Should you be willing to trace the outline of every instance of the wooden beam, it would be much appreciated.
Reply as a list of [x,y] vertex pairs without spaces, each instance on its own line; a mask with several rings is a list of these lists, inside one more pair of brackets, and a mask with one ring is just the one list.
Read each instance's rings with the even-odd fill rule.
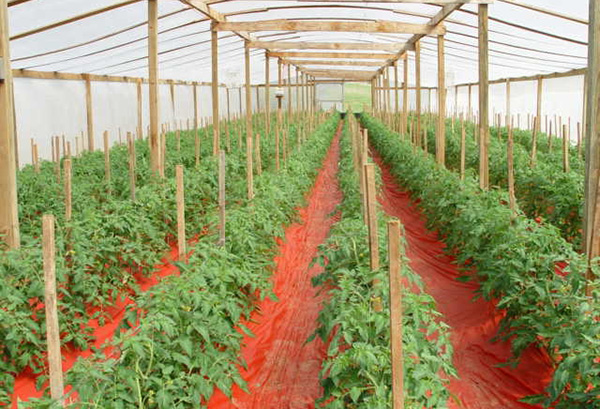
[[211,57],[212,77],[211,84],[212,96],[211,100],[212,106],[213,141],[213,154],[216,158],[220,149],[220,134],[219,111],[219,94],[217,85],[218,83],[218,33],[215,29],[215,23],[212,23],[211,28]]
[[[587,92],[585,134],[586,164],[584,218],[584,249],[590,261],[600,256],[600,201],[598,196],[600,192],[599,186],[600,180],[600,146],[598,134],[600,130],[600,79],[598,75],[600,71],[600,4],[595,1],[590,1],[589,11],[590,21],[589,30],[588,73],[595,73],[586,77],[586,86]],[[585,278],[589,281],[595,278],[592,272],[589,268]],[[589,297],[592,288],[588,285],[586,292]]]
[[381,51],[396,52],[402,48],[404,43],[392,44],[368,43],[351,43],[329,42],[312,42],[268,41],[253,41],[249,44],[251,48],[261,48],[275,50],[351,50],[374,51]]
[[402,134],[406,134],[408,127],[408,68],[408,56],[406,53],[403,58],[403,120],[402,127],[403,125]]
[[281,19],[279,20],[271,20],[236,22],[218,22],[216,28],[219,31],[241,31],[245,32],[262,31],[293,31],[316,32],[350,32],[373,33],[381,33],[434,35],[445,34],[445,28],[437,25],[434,27],[424,24],[415,24],[393,21],[385,21],[381,20],[373,21],[302,21]]
[[480,160],[480,188],[486,190],[489,188],[489,94],[489,63],[488,22],[488,5],[480,5],[479,10],[479,110]]
[[436,136],[436,160],[438,164],[445,166],[445,132],[446,128],[445,124],[446,106],[446,96],[445,73],[444,39],[444,36],[439,35],[438,38],[438,93],[438,120]]
[[386,60],[392,58],[393,54],[371,53],[353,53],[337,52],[333,53],[327,52],[270,52],[269,57],[282,58],[314,58],[337,59],[351,59]]
[[266,126],[266,136],[270,135],[270,94],[270,59],[267,52],[265,54],[265,104]]
[[422,110],[421,91],[421,46],[419,40],[415,44],[415,68],[416,90],[416,133],[415,140],[418,147],[421,147],[421,108]]
[[317,66],[323,65],[328,66],[350,66],[373,67],[381,67],[381,62],[371,61],[352,61],[350,60],[346,61],[324,60],[299,60],[297,59],[289,60],[285,60],[286,63],[295,65],[303,69],[305,67],[318,65]]
[[[436,5],[463,4],[492,4],[495,0],[345,0],[344,2],[352,3],[356,2],[373,3],[388,3],[411,4],[432,4]],[[297,0],[300,2],[338,3],[339,3],[339,0]],[[209,0],[209,3],[213,3],[223,1],[221,0]]]
[[150,143],[150,161],[151,171],[154,176],[158,176],[160,167],[159,142],[159,110],[158,101],[159,97],[158,82],[158,0],[148,0],[148,54],[149,76],[149,104],[150,126],[149,145]]
[[0,4],[0,68],[5,75],[4,80],[0,82],[0,193],[0,237],[9,247],[15,249],[20,247],[20,237],[18,215],[18,202],[15,159],[16,149],[14,134],[15,130],[14,123],[13,80],[10,64],[9,27],[7,3],[3,0]]

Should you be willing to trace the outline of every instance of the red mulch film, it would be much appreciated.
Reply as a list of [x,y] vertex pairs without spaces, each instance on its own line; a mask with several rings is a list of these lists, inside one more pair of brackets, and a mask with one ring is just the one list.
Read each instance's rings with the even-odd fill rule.
[[552,377],[552,368],[547,354],[540,349],[530,348],[525,351],[517,368],[496,367],[511,358],[510,342],[491,342],[498,329],[503,313],[495,308],[495,302],[482,300],[472,301],[479,284],[472,282],[465,283],[455,280],[461,275],[452,257],[444,253],[444,246],[435,233],[426,228],[424,216],[412,202],[409,193],[400,189],[396,183],[388,167],[382,164],[381,158],[373,151],[374,160],[381,168],[383,186],[379,200],[385,212],[401,221],[405,228],[408,245],[406,251],[412,269],[422,277],[426,290],[436,301],[438,310],[443,314],[442,320],[451,327],[451,340],[454,350],[454,362],[459,378],[451,381],[449,390],[461,404],[452,401],[448,402],[449,408],[488,409],[537,408],[517,401],[522,397],[542,393]]
[[[100,348],[104,342],[112,338],[114,335],[125,314],[127,306],[135,303],[130,297],[123,299],[119,299],[115,305],[106,310],[111,319],[107,319],[103,326],[100,327],[97,319],[90,320],[88,324],[94,329],[93,334],[96,339],[87,350],[83,351],[74,348],[70,349],[62,348],[63,366],[63,373],[70,369],[79,357],[89,357],[92,353],[92,347]],[[177,259],[178,253],[176,246],[172,246],[171,250],[163,260],[163,264],[156,266],[156,270],[151,276],[145,277],[140,274],[135,275],[136,279],[141,291],[147,291],[160,282],[161,278],[171,275],[179,274],[177,267],[170,262]],[[26,401],[31,398],[35,398],[43,396],[43,389],[39,391],[35,388],[37,376],[29,369],[27,369],[17,376],[12,397],[12,408],[17,409],[19,401]],[[65,386],[65,393],[70,391],[70,386]]]
[[235,408],[240,409],[283,409],[314,408],[316,399],[323,395],[319,382],[319,373],[322,361],[326,355],[326,346],[318,339],[309,343],[305,343],[316,328],[321,302],[325,296],[312,286],[311,278],[322,271],[322,267],[310,265],[317,253],[318,247],[326,238],[337,216],[333,214],[342,197],[336,176],[338,169],[340,127],[336,135],[315,184],[308,197],[307,206],[299,210],[300,221],[288,227],[285,232],[285,238],[280,245],[273,277],[274,291],[280,301],[264,300],[259,306],[259,312],[254,313],[248,327],[256,337],[245,336],[242,355],[247,363],[248,370],[241,369],[242,376],[247,383],[250,393],[246,393],[238,387],[234,387],[232,398],[228,398],[217,388],[208,405],[209,409]]

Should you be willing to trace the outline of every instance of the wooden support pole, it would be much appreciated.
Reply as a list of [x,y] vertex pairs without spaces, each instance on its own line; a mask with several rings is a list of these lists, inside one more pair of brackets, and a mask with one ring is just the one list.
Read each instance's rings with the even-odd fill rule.
[[292,97],[291,76],[291,64],[287,64],[287,86],[288,92],[287,94],[288,98],[287,103],[287,125],[289,129],[290,122],[292,118],[293,109],[292,106]]
[[377,218],[377,204],[375,178],[375,164],[364,163],[365,182],[367,205],[367,222],[369,233],[370,265],[372,270],[376,270],[380,268],[378,233]]
[[131,132],[128,132],[127,135],[128,151],[129,155],[129,159],[128,163],[129,167],[130,191],[130,196],[132,201],[135,201],[136,193],[136,182],[135,159],[135,147]]
[[246,145],[247,173],[247,196],[250,201],[254,198],[253,179],[253,143],[252,116],[251,93],[251,83],[249,41],[245,40],[244,48],[245,60],[245,74],[246,106]]
[[466,155],[466,135],[465,122],[463,114],[461,114],[461,141],[460,164],[460,179],[463,180],[465,179]]
[[514,157],[513,152],[514,148],[513,133],[513,128],[511,123],[508,130],[507,153],[507,169],[508,173],[507,178],[508,186],[509,202],[509,206],[512,211],[514,216],[516,212],[515,180],[514,171]]
[[398,61],[395,61],[394,64],[394,119],[395,129],[397,132],[401,132],[398,125],[399,107],[399,82]]
[[[537,125],[539,122],[539,118],[534,118],[534,128],[532,134],[532,145],[530,161],[530,166],[533,167],[535,166],[537,158],[537,138],[538,134],[536,130],[537,128],[538,130],[539,125]],[[551,128],[550,130],[550,134],[548,134],[549,139],[551,136]]]
[[[160,156],[159,133],[159,104],[158,73],[158,0],[148,0],[148,43],[149,89],[149,100],[150,132],[149,140],[150,150],[150,161],[151,171],[154,176],[160,176]],[[132,199],[136,194],[132,193]]]
[[72,167],[71,158],[66,158],[63,163],[64,179],[64,185],[65,207],[65,220],[70,221],[72,217]]
[[472,101],[472,85],[468,85],[468,113],[467,120],[471,121],[473,120]]
[[[211,28],[211,56],[212,78],[211,82],[212,96],[212,108],[213,130],[213,155],[217,156],[220,149],[219,108],[218,71],[218,33],[215,28],[216,23],[213,20]],[[250,98],[246,98],[247,102]]]
[[405,53],[403,61],[403,120],[402,127],[403,125],[402,133],[406,136],[408,125],[408,111],[409,107],[408,98],[408,57],[408,53]]
[[567,127],[568,127],[565,123],[563,126],[563,136],[562,134],[563,142],[563,169],[566,174],[570,171],[569,154],[570,141],[569,140],[569,133]]
[[226,239],[225,231],[226,223],[226,198],[225,183],[226,169],[225,152],[222,150],[220,150],[219,155],[219,168],[218,179],[219,193],[218,197],[219,205],[219,245],[224,247]]
[[91,81],[88,74],[85,80],[86,104],[87,131],[88,147],[88,151],[94,151],[95,147],[94,140],[94,135],[93,112],[93,106],[91,86]]
[[543,100],[542,101],[543,91],[543,78],[540,76],[537,81],[537,90],[536,113],[537,121],[538,122],[534,123],[534,128],[537,133],[540,133],[541,129],[542,110],[542,106]]
[[403,361],[403,336],[402,323],[403,317],[402,298],[402,260],[400,224],[398,220],[392,220],[388,222],[388,246],[389,270],[390,329],[392,366],[392,409],[404,409],[404,385],[403,380],[404,376]]
[[56,284],[56,273],[55,219],[53,215],[47,214],[43,216],[42,225],[42,236],[43,258],[44,280],[45,284],[44,301],[46,317],[46,335],[48,351],[48,356],[49,378],[51,398],[58,401],[60,406],[64,406],[64,393],[62,363],[60,333],[58,319],[58,314]]
[[577,124],[577,146],[578,158],[581,159],[582,157],[582,141],[581,128],[581,124],[579,121]]
[[270,87],[270,59],[267,52],[265,52],[265,123],[266,135],[270,135],[270,122],[271,118],[270,117],[271,113],[270,108],[271,110]]
[[421,68],[421,46],[419,40],[415,45],[415,67],[416,89],[416,132],[417,146],[422,146],[421,135],[422,137],[421,128]]
[[256,165],[256,171],[259,176],[262,174],[262,164],[261,143],[261,135],[260,133],[256,133],[255,141],[254,146],[255,144]]
[[53,136],[54,141],[54,145],[55,153],[54,155],[56,159],[55,164],[55,172],[56,178],[58,183],[60,183],[61,177],[61,172],[60,151],[60,141],[58,136],[54,137]]
[[511,83],[510,79],[507,79],[506,82],[506,115],[505,119],[507,128],[509,125],[512,129],[512,125],[510,122],[512,117],[511,112]]
[[445,132],[446,96],[445,73],[444,39],[444,35],[439,35],[438,38],[438,118],[436,138],[436,160],[438,164],[445,166],[445,159],[446,155],[445,150]]
[[[589,1],[589,27],[588,66],[585,87],[585,92],[587,96],[585,120],[584,124],[585,130],[585,153],[586,165],[585,188],[584,221],[584,251],[590,261],[600,256],[600,211],[599,207],[600,203],[600,146],[599,142],[600,122],[600,79],[597,74],[600,70],[600,4],[596,1]],[[589,282],[594,276],[591,268],[589,268],[586,277]],[[592,288],[588,284],[586,292],[590,297]]]
[[376,112],[377,108],[376,87],[376,80],[374,77],[371,81],[371,104],[373,112],[373,114]]
[[177,228],[178,250],[178,254],[179,260],[183,260],[186,254],[186,236],[185,213],[185,200],[184,177],[184,169],[182,164],[176,166],[176,196],[177,218]]
[[489,12],[487,4],[480,4],[479,7],[479,100],[479,121],[480,143],[480,188],[484,190],[489,189],[489,58],[488,27],[488,18]]
[[[143,109],[142,86],[142,82],[143,81],[139,80],[136,85],[137,85],[137,139],[143,139]],[[119,132],[119,138],[121,138],[121,134]],[[120,139],[118,143],[121,143]]]

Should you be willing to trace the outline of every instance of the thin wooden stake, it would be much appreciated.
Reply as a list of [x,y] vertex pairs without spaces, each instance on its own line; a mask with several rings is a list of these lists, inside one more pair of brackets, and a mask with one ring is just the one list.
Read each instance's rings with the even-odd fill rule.
[[539,126],[536,124],[541,120],[537,117],[535,117],[534,120],[534,125],[532,135],[532,144],[530,162],[530,167],[534,167],[536,163],[537,151],[537,130]]
[[107,184],[110,184],[111,179],[110,158],[110,153],[109,136],[108,131],[104,131],[103,138],[104,157],[105,161],[105,179]]
[[[508,131],[507,152],[508,182],[509,202],[509,206],[512,211],[514,216],[516,210],[515,182],[514,173],[514,161],[513,148],[514,150],[513,131],[512,126],[510,126]],[[536,132],[535,120],[534,122],[534,132]]]
[[65,159],[63,164],[64,170],[64,184],[65,206],[65,220],[70,221],[72,217],[72,168],[71,159]]
[[177,217],[178,246],[179,261],[184,259],[186,252],[186,237],[185,214],[184,182],[184,172],[183,165],[176,165],[176,195]]
[[401,273],[402,275],[402,255],[400,242],[401,238],[400,224],[398,220],[393,220],[388,222],[388,245],[389,269],[390,328],[392,365],[392,395],[393,409],[404,409],[404,386],[403,379],[404,375],[403,362],[403,340],[402,319],[403,321]]
[[562,134],[563,140],[563,169],[566,174],[570,171],[569,154],[569,147],[570,143],[569,140],[569,136],[567,128],[567,124],[563,125],[563,136]]
[[34,169],[35,173],[39,174],[40,172],[39,154],[38,150],[38,146],[39,145],[35,144],[33,146],[33,155],[35,159],[34,164]]
[[48,350],[49,378],[51,395],[52,399],[56,400],[64,407],[64,388],[63,383],[62,360],[60,345],[61,341],[58,321],[57,300],[56,283],[55,246],[55,220],[53,215],[44,215],[42,223],[43,225],[42,241],[43,251],[43,262],[45,286],[45,293],[44,300],[46,316],[46,334]]
[[256,162],[257,174],[260,175],[262,174],[262,168],[261,147],[261,142],[260,144],[261,138],[261,134],[257,132],[255,141],[256,141],[255,153],[256,155]]
[[136,191],[136,182],[135,159],[135,152],[134,143],[132,139],[132,136],[130,132],[128,132],[127,137],[129,156],[129,169],[130,189],[131,201],[135,201],[136,194],[135,189]]
[[220,150],[219,155],[219,173],[218,177],[219,189],[219,198],[218,196],[219,204],[219,245],[224,247],[226,240],[225,230],[226,226],[226,212],[225,183],[226,169],[225,152],[222,150]]

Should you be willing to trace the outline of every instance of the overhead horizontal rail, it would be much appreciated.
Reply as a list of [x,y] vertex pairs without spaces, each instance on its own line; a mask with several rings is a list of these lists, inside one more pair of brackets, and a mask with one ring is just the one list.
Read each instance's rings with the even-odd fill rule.
[[[27,78],[34,79],[57,80],[67,80],[84,81],[88,80],[95,82],[108,82],[131,83],[137,83],[139,82],[146,83],[150,82],[147,78],[122,76],[117,76],[90,74],[85,74],[58,72],[38,71],[31,70],[13,69],[12,72],[14,78]],[[187,85],[206,86],[211,85],[211,82],[200,82],[162,79],[158,81],[161,84]],[[226,87],[226,84],[219,84],[220,87]]]
[[307,42],[303,41],[299,42],[279,41],[254,41],[249,44],[251,48],[263,48],[275,50],[348,50],[371,51],[381,51],[396,52],[404,46],[404,43],[387,43],[351,43],[329,42]]
[[[586,74],[588,68],[581,68],[563,72],[558,72],[554,73],[546,74],[508,78],[493,80],[488,81],[491,84],[499,84],[504,83],[508,81],[513,82],[519,82],[534,81],[540,79],[544,80],[549,79],[554,79],[577,76],[582,76]],[[472,83],[465,83],[454,85],[453,87],[477,86],[479,84],[476,82]]]
[[526,4],[520,1],[512,0],[497,0],[500,2],[516,6],[538,12],[544,14],[578,23],[586,25],[590,23],[587,20],[583,19],[557,12],[537,6]]
[[318,65],[346,66],[362,66],[366,67],[369,66],[380,67],[382,62],[370,61],[354,61],[350,60],[346,61],[332,60],[288,60],[284,59],[283,62],[287,64],[297,65],[301,67],[305,66]]
[[431,27],[426,24],[416,24],[393,21],[378,20],[376,21],[302,21],[281,19],[279,20],[271,20],[236,22],[220,22],[215,25],[215,29],[219,31],[241,31],[245,32],[264,31],[296,31],[345,32],[384,33],[407,34],[438,35],[445,34],[445,28],[441,26]]
[[342,52],[338,53],[322,52],[271,52],[267,54],[269,57],[280,58],[294,57],[295,58],[320,58],[331,59],[329,58],[338,59],[367,59],[374,60],[389,59],[393,57],[393,54],[372,53],[348,53]]

